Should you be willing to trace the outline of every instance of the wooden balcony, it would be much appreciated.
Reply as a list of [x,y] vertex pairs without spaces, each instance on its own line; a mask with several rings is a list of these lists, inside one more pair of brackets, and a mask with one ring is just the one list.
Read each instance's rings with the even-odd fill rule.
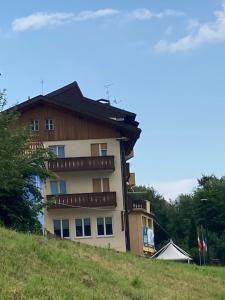
[[48,164],[48,169],[55,172],[68,171],[78,171],[99,170],[110,170],[115,171],[114,156],[94,156],[92,157],[77,157],[63,158],[59,158],[53,159],[48,161],[47,166]]
[[49,207],[47,207],[51,209],[66,208],[73,208],[91,207],[89,208],[98,207],[116,207],[117,205],[116,196],[116,192],[103,192],[99,193],[89,193],[71,194],[51,195],[47,195],[47,201],[53,201],[53,204]]

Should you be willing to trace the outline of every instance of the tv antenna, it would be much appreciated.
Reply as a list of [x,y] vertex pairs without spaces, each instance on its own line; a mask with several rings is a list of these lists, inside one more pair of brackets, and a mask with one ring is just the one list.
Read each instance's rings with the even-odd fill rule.
[[117,105],[118,104],[122,102],[122,100],[120,100],[118,101],[115,96],[114,99],[112,102],[112,103]]
[[40,83],[41,83],[41,90],[43,96],[44,88],[44,80],[42,79]]
[[111,98],[109,91],[110,86],[114,85],[111,83],[112,84],[108,84],[104,85],[104,86],[106,90],[106,96],[107,100],[111,101],[110,100],[110,96]]

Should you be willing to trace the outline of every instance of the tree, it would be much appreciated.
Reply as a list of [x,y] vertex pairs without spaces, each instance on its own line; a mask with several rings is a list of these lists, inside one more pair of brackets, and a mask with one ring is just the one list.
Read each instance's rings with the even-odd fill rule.
[[[142,191],[147,193],[147,199],[151,201],[155,222],[155,243],[157,248],[159,248],[167,242],[169,237],[171,238],[185,250],[190,253],[197,263],[199,260],[198,255],[197,232],[197,228],[203,227],[204,235],[206,235],[206,226],[208,230],[208,242],[210,257],[211,259],[218,258],[225,263],[225,177],[218,178],[214,175],[208,176],[203,175],[198,181],[198,186],[191,194],[181,195],[173,202],[168,202],[152,188],[148,188],[144,186],[135,187],[134,191]],[[202,199],[207,199],[207,201],[202,201]]]
[[35,151],[30,151],[30,128],[19,126],[17,124],[19,113],[14,109],[5,110],[6,102],[5,92],[0,93],[0,94],[0,223],[8,227],[14,228],[25,231],[33,231],[39,226],[38,215],[42,210],[44,205],[40,189],[35,185],[35,176],[39,176],[40,180],[44,181],[53,174],[44,167],[44,161],[52,156],[46,149],[38,149]]

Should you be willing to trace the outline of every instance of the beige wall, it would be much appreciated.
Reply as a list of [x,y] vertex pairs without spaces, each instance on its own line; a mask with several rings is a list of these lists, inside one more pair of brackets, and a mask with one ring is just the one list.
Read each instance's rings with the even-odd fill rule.
[[[44,142],[45,147],[52,145],[65,145],[65,157],[78,157],[91,156],[91,144],[96,143],[107,143],[108,155],[113,155],[115,160],[115,171],[106,171],[58,172],[57,174],[59,179],[65,180],[67,183],[67,193],[93,193],[92,178],[109,178],[110,190],[116,192],[117,198],[117,207],[108,211],[104,211],[96,209],[54,209],[45,212],[45,225],[46,229],[53,233],[53,219],[58,218],[70,218],[70,227],[71,239],[75,239],[75,230],[74,219],[78,217],[91,217],[93,236],[92,238],[78,238],[79,241],[95,245],[106,247],[110,244],[112,248],[114,248],[120,251],[125,251],[125,234],[121,230],[121,211],[123,211],[123,201],[122,182],[120,156],[120,143],[115,139],[95,139],[93,140],[84,140],[64,141]],[[114,237],[97,237],[96,232],[96,218],[98,215],[103,216],[112,216],[114,224]],[[49,180],[48,179],[44,187],[44,195],[48,195],[51,194]]]
[[134,212],[129,214],[129,223],[130,237],[130,241],[131,251],[137,255],[143,255],[143,241],[142,222],[140,213],[136,213]]
[[[136,254],[139,255],[144,255],[144,251],[147,252],[154,253],[155,249],[151,247],[144,247],[143,238],[143,230],[142,217],[146,217],[146,218],[151,220],[151,224],[150,229],[151,227],[154,231],[153,219],[148,216],[147,216],[139,211],[133,211],[133,212],[129,214],[129,221],[130,237],[131,251]],[[151,207],[147,207],[148,209]]]
[[[53,219],[69,219],[70,229],[70,239],[73,240],[85,243],[92,245],[109,248],[113,248],[119,251],[126,251],[125,240],[125,232],[121,230],[121,212],[116,209],[112,210],[108,210],[88,209],[62,209],[48,210],[47,217],[45,220],[45,225],[48,230],[53,233],[54,229],[53,228]],[[75,238],[75,218],[91,218],[91,223],[92,237],[81,237]],[[97,235],[97,225],[96,223],[97,217],[108,217],[106,216],[112,217],[113,221],[113,236],[109,236],[99,237]]]

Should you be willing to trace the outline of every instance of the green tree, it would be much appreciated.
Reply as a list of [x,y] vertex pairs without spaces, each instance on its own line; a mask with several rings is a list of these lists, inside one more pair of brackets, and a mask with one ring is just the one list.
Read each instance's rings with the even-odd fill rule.
[[[203,232],[206,237],[206,226],[208,229],[208,242],[210,259],[218,258],[225,263],[225,177],[218,178],[214,175],[208,176],[203,175],[198,181],[198,186],[191,194],[185,195],[180,195],[174,202],[168,202],[152,188],[146,188],[145,186],[135,187],[134,191],[144,191],[148,194],[147,199],[151,201],[152,205],[152,209],[155,216],[155,239],[156,247],[159,248],[167,242],[169,237],[170,237],[185,250],[190,253],[196,262],[198,262],[197,228],[203,227]],[[201,200],[203,199],[208,199],[205,201]]]
[[38,149],[35,151],[30,151],[30,130],[26,127],[18,126],[17,122],[19,115],[17,111],[13,109],[4,110],[6,103],[5,91],[0,94],[0,223],[6,226],[26,231],[35,231],[40,225],[38,219],[38,215],[42,210],[44,205],[40,189],[35,185],[35,176],[37,176],[43,181],[53,174],[46,170],[44,163],[47,158],[50,158],[51,154],[46,149]]

